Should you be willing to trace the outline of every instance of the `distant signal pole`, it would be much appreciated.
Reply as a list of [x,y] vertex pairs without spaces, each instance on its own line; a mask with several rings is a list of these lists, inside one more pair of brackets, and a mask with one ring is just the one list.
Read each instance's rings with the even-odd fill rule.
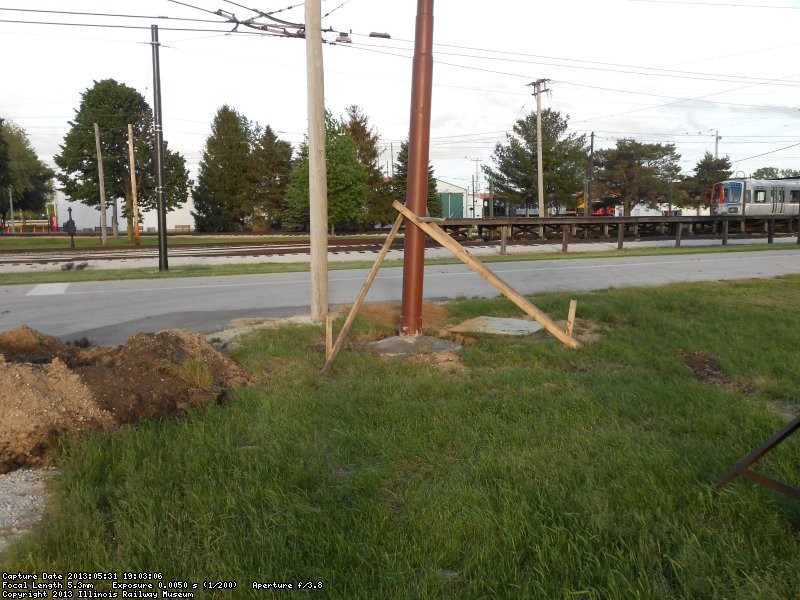
[[158,214],[159,267],[159,271],[168,271],[167,244],[167,236],[164,167],[163,129],[161,97],[158,28],[157,24],[151,26],[154,88],[154,114],[156,174],[156,191]]

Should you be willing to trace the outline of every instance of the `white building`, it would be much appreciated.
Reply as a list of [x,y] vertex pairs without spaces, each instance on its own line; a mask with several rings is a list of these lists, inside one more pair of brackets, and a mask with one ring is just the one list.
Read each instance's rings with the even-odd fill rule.
[[[68,207],[72,209],[72,217],[75,222],[78,233],[91,232],[100,229],[100,210],[86,205],[79,201],[68,201],[62,192],[57,191],[55,202],[58,221],[60,227],[69,219]],[[194,230],[194,219],[191,214],[193,205],[191,197],[182,207],[167,213],[167,229],[174,232]],[[157,233],[157,210],[142,212],[142,219],[140,223],[140,230],[145,233]],[[120,231],[127,232],[127,222],[122,216],[122,200],[118,200],[118,225]],[[110,200],[107,207],[107,225],[110,231],[111,227],[112,209]]]

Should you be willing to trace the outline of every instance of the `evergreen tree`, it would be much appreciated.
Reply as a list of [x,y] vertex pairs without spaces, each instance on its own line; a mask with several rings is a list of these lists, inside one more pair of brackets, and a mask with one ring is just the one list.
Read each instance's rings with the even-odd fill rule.
[[[328,222],[329,227],[350,227],[363,222],[367,208],[367,192],[368,170],[358,159],[358,145],[347,132],[344,124],[328,115],[326,117],[326,155]],[[296,229],[307,229],[309,225],[309,164],[307,143],[301,146],[300,154],[294,162],[291,180],[287,193],[284,214],[284,227]]]
[[659,194],[666,194],[670,179],[674,178],[679,171],[678,164],[680,157],[676,152],[674,144],[657,144],[641,143],[631,139],[621,139],[616,142],[616,148],[605,149],[595,153],[595,158],[598,168],[597,179],[602,191],[622,201],[625,216],[629,216],[633,208],[639,204],[655,204]]
[[280,222],[287,189],[290,180],[292,165],[292,148],[290,143],[279,139],[269,125],[264,130],[255,132],[255,140],[249,156],[247,174],[247,198],[248,210],[252,215],[254,229],[269,228],[273,222]]
[[248,169],[250,157],[251,137],[251,126],[245,117],[225,104],[217,112],[212,123],[212,134],[207,138],[200,163],[197,182],[193,191],[195,227],[197,231],[236,231],[244,229],[252,215],[252,205],[247,201],[253,197],[248,193]]
[[[53,158],[62,171],[57,176],[67,196],[90,206],[99,207],[100,201],[95,139],[93,124],[98,123],[103,159],[104,181],[107,199],[124,198],[129,235],[132,235],[132,204],[131,179],[128,144],[128,123],[133,127],[138,203],[141,210],[156,209],[154,133],[152,110],[139,92],[112,79],[97,82],[82,94],[80,106],[61,147],[61,152]],[[168,211],[180,207],[188,198],[189,181],[183,157],[169,150],[165,142],[165,184],[167,188],[165,196]]]
[[[403,141],[394,166],[394,175],[391,188],[393,199],[396,199],[405,204],[408,196],[407,186],[408,174],[409,146],[408,141]],[[437,185],[432,165],[429,164],[428,169],[427,196],[426,200],[428,216],[437,217],[442,217],[442,205],[441,200],[437,192]]]
[[707,151],[694,167],[694,175],[686,178],[679,187],[683,192],[684,198],[678,198],[675,203],[680,206],[695,208],[708,205],[713,185],[721,181],[729,179],[732,173],[731,164],[728,157],[716,158]]
[[[542,113],[542,158],[545,205],[547,209],[554,210],[575,205],[575,194],[583,190],[587,159],[586,135],[567,134],[568,118],[551,109],[545,109]],[[513,133],[508,135],[506,144],[497,143],[492,158],[495,167],[484,166],[483,170],[494,189],[495,198],[517,205],[538,207],[537,114],[533,112],[513,125]]]
[[342,121],[345,130],[355,141],[358,147],[358,157],[361,164],[365,166],[368,174],[367,185],[367,209],[365,219],[365,225],[384,224],[392,222],[396,217],[396,212],[392,206],[392,197],[389,183],[381,171],[379,162],[381,153],[378,144],[380,139],[378,133],[371,128],[367,117],[358,106],[353,105],[348,108]]

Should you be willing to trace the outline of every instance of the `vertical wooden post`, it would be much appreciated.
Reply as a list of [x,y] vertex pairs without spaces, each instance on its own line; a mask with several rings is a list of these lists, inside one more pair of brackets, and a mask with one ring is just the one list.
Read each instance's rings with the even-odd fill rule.
[[100,195],[100,208],[101,230],[101,246],[107,246],[107,226],[106,203],[104,180],[104,174],[101,148],[98,123],[93,123],[95,137],[98,168],[99,187]]
[[140,245],[140,238],[138,212],[138,196],[136,176],[133,136],[133,131],[132,124],[128,124],[128,141],[132,200],[132,215],[133,239],[136,246]]
[[570,225],[562,225],[562,252],[564,253],[568,252],[568,247],[570,236]]
[[682,231],[683,227],[682,223],[678,222],[680,223],[676,223],[676,228],[675,247],[680,247],[681,243]]
[[311,318],[315,322],[322,322],[328,312],[328,231],[327,182],[325,144],[324,84],[321,32],[321,0],[307,0],[305,4],[308,134],[309,168],[310,222]]
[[577,301],[573,299],[570,302],[567,323],[566,333],[568,337],[572,337],[575,319],[577,305]]
[[624,246],[624,238],[625,224],[620,221],[618,225],[618,250],[622,250]]
[[326,360],[330,357],[332,353],[333,343],[333,334],[332,317],[330,312],[326,314],[325,323],[325,340],[326,356]]
[[502,256],[507,254],[506,244],[507,246],[507,240],[508,232],[507,234],[508,226],[503,226],[501,229],[501,248],[500,252]]
[[769,219],[767,224],[768,234],[768,244],[774,244],[775,224],[775,219]]
[[722,224],[722,245],[728,245],[729,227],[729,222],[727,218],[724,218]]

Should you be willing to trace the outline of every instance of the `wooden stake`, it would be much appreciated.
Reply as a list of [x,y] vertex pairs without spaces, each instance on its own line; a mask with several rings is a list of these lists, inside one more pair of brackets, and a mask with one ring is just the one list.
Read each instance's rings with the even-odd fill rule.
[[577,300],[571,300],[570,302],[567,323],[567,327],[566,332],[567,336],[572,337],[576,313],[577,304]]
[[463,262],[500,291],[527,314],[543,325],[545,329],[567,346],[578,349],[580,343],[560,329],[550,318],[479,261],[435,224],[424,222],[399,202],[395,201],[392,206],[410,221],[414,222],[424,232],[450,251]]
[[356,315],[372,284],[385,257],[399,230],[403,220],[403,215],[399,214],[382,247],[355,302],[351,308],[324,365],[320,372],[323,374],[328,370],[338,355],[345,339],[352,325]]
[[333,340],[333,336],[332,331],[333,327],[332,322],[332,316],[329,311],[326,316],[325,323],[326,334],[325,339],[326,355],[326,359],[329,358],[332,352]]

